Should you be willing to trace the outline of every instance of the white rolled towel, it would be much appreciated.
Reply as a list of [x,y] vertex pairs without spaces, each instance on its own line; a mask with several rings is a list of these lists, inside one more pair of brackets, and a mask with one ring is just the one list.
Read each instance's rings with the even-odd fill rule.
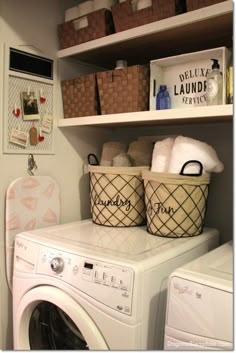
[[159,172],[164,173],[168,171],[169,164],[171,156],[172,149],[174,142],[175,138],[171,137],[168,137],[163,140],[159,141],[156,142],[154,146],[152,157],[151,171],[154,172]]
[[[178,136],[175,140],[172,150],[172,152],[168,170],[169,173],[175,173],[179,174],[184,164],[185,163],[190,160],[197,160],[202,163],[203,169],[203,173],[207,173],[214,172],[219,173],[224,170],[224,165],[219,159],[215,150],[212,146],[204,142],[187,137],[182,136]],[[199,165],[192,163],[186,167],[184,172],[192,174],[199,173]]]

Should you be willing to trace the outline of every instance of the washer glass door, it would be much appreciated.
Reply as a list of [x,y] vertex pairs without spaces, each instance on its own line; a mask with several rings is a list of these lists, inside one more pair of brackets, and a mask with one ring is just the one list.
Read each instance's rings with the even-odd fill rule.
[[49,302],[44,301],[37,305],[33,311],[30,319],[29,326],[29,339],[30,349],[35,350],[85,350],[89,349],[86,341],[84,337],[80,331],[70,317],[61,309],[57,306]]
[[89,315],[79,302],[59,288],[48,285],[44,285],[33,288],[26,292],[17,305],[14,315],[14,350],[78,350],[105,350],[109,349],[101,332],[91,316]]

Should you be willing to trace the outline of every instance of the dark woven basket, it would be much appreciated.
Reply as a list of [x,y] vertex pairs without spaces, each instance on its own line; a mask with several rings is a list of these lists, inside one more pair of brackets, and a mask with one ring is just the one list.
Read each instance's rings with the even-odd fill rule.
[[114,5],[112,8],[112,13],[116,32],[118,32],[139,26],[170,17],[180,13],[185,12],[186,9],[185,4],[185,0],[152,0],[152,6],[142,9],[138,11],[133,11],[132,8],[131,0],[127,0],[119,4]]
[[88,26],[77,30],[75,27],[75,23],[78,19],[66,22],[58,26],[58,32],[60,47],[60,49],[63,49],[79,44],[99,38],[103,37],[110,34],[114,33],[114,26],[111,11],[104,9],[99,10],[95,11],[86,15],[88,23]]
[[208,6],[216,4],[221,2],[224,0],[186,0],[187,10],[187,11],[191,11]]
[[99,96],[101,110],[101,114],[111,114],[128,112],[143,111],[148,110],[149,100],[149,87],[150,83],[149,68],[148,66],[135,65],[129,67],[107,71],[97,73],[97,77]]
[[82,75],[77,78],[73,79],[65,80],[61,82],[62,93],[64,114],[64,118],[78,117],[96,115],[100,113],[98,95],[96,80],[95,74],[88,74],[86,75]]

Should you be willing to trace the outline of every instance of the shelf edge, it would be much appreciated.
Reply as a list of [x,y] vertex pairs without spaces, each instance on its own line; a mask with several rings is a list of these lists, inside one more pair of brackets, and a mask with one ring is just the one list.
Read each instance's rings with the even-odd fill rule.
[[128,124],[151,123],[149,122],[158,123],[166,123],[169,121],[177,122],[189,119],[195,121],[195,122],[206,119],[208,122],[209,119],[222,118],[222,122],[225,117],[231,117],[233,114],[233,105],[223,105],[221,106],[199,107],[187,108],[181,109],[181,108],[159,111],[148,111],[102,115],[64,119],[63,118],[58,120],[58,127],[88,126],[100,126],[107,125],[111,126],[117,124],[124,125]]

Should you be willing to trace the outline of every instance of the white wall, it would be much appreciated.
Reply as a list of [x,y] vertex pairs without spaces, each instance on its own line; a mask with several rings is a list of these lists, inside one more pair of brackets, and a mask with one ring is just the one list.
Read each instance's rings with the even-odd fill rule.
[[[88,191],[88,175],[83,176],[83,165],[89,152],[97,152],[100,144],[107,139],[107,130],[96,130],[96,139],[94,139],[94,129],[85,128],[78,130],[70,129],[60,131],[57,127],[55,132],[56,146],[56,155],[34,155],[38,168],[36,175],[48,175],[54,178],[59,184],[61,188],[61,222],[63,223],[90,217]],[[64,9],[74,5],[78,1],[72,0],[43,0],[39,1],[33,0],[1,0],[0,5],[0,77],[3,77],[3,44],[15,46],[26,45],[38,51],[39,55],[52,57],[56,57],[56,53],[58,49],[57,25],[64,21]],[[7,288],[5,276],[4,243],[4,223],[5,195],[8,185],[16,178],[27,175],[27,166],[28,154],[19,155],[9,154],[3,154],[2,142],[0,148],[0,191],[1,195],[0,204],[0,231],[2,235],[0,239],[0,269],[1,273],[0,284],[1,305],[0,310],[2,330],[2,336],[0,333],[0,349],[12,349],[12,330],[11,307],[12,298]],[[62,117],[62,103],[60,87],[60,79],[74,77],[82,71],[78,69],[77,63],[70,60],[58,61],[58,74],[57,100],[54,109],[56,119]],[[2,141],[3,127],[3,120],[7,117],[3,116],[3,99],[4,83],[0,79],[0,122],[0,141]],[[84,65],[83,72],[88,72],[92,69]],[[22,50],[28,49],[24,46]]]

